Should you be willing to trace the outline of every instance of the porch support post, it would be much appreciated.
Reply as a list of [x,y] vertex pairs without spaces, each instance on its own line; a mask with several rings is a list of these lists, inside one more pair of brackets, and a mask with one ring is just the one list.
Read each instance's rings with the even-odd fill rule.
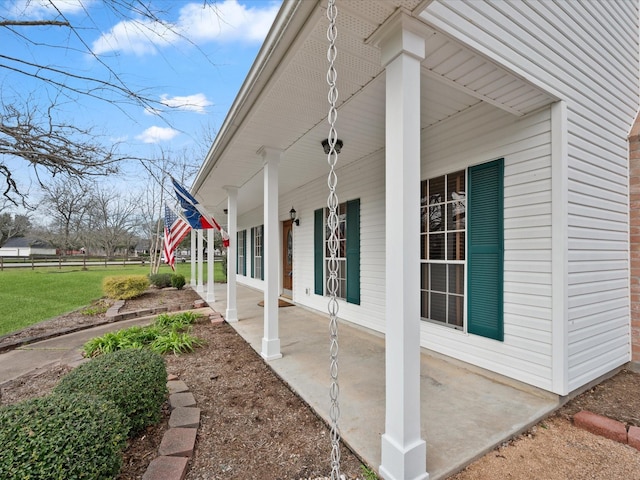
[[278,207],[278,165],[282,154],[281,150],[263,147],[258,152],[264,162],[264,270],[264,336],[262,340],[262,349],[261,354],[264,359],[271,360],[281,358],[278,319],[279,282],[279,230]]
[[214,245],[214,229],[208,229],[207,232],[207,279],[206,301],[209,303],[215,303],[214,278],[214,264],[215,260]]
[[386,157],[385,161],[386,187],[386,324],[385,331],[386,397],[385,432],[382,437],[380,474],[387,480],[413,479],[429,479],[426,469],[426,442],[421,438],[420,385],[420,224],[420,63],[425,55],[425,39],[420,33],[424,27],[419,21],[401,12],[375,33],[386,75]]
[[227,322],[238,322],[237,305],[237,290],[236,286],[237,254],[237,198],[238,188],[234,186],[224,186],[228,194],[227,217],[227,224],[229,239],[229,246],[227,250],[227,306],[225,318]]
[[204,235],[202,229],[198,229],[197,232],[197,284],[196,291],[201,293],[203,290],[203,270],[204,242]]
[[196,254],[197,250],[196,245],[196,230],[192,229],[190,231],[190,244],[191,256],[190,255],[191,263],[191,276],[190,283],[191,287],[195,289],[197,281],[196,280]]

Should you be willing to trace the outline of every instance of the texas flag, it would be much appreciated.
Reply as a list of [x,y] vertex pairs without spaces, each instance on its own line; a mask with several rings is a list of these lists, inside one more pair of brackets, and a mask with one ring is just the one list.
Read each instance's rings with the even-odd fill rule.
[[193,229],[206,229],[215,228],[221,232],[224,247],[229,247],[229,236],[206,210],[188,191],[173,178],[172,181],[177,198],[184,212],[184,217]]

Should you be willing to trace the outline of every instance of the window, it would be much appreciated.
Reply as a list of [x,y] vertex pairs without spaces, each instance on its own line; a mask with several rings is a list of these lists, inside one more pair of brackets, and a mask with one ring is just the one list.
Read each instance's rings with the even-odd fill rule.
[[[360,199],[355,199],[339,205],[337,210],[338,218],[338,248],[336,253],[338,284],[337,297],[344,299],[349,303],[360,304]],[[328,240],[330,233],[327,223],[328,208],[315,210],[314,225],[314,258],[315,280],[315,294],[326,295],[326,282],[329,276],[328,262],[330,258],[330,254],[328,246]]]
[[251,269],[253,278],[264,279],[263,272],[263,225],[251,228],[252,262],[252,267]]
[[465,223],[466,205],[465,170],[422,181],[421,186],[421,317],[459,329],[463,329],[464,307],[465,243]]
[[246,275],[245,248],[246,250],[246,230],[237,231],[237,274]]
[[501,159],[468,168],[467,172],[461,171],[421,181],[421,317],[426,320],[439,323],[456,329],[464,329],[465,277],[467,284],[467,323],[466,328],[469,333],[503,341],[503,324],[504,216],[503,212],[504,182],[504,160]]

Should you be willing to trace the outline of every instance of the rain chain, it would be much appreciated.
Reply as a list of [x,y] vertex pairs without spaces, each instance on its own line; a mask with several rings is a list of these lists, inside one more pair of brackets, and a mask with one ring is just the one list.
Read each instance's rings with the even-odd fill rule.
[[331,378],[330,391],[331,404],[329,413],[331,425],[331,480],[340,480],[340,436],[338,428],[338,421],[340,414],[338,399],[339,394],[338,373],[338,326],[337,322],[338,308],[337,298],[338,282],[338,263],[337,259],[338,241],[337,233],[339,220],[337,212],[338,200],[336,193],[337,176],[335,170],[338,159],[338,154],[336,150],[337,134],[335,127],[337,116],[336,104],[338,97],[338,91],[336,85],[337,76],[334,64],[337,53],[335,44],[337,35],[336,24],[337,9],[334,0],[328,0],[327,15],[329,22],[327,33],[329,44],[327,55],[329,66],[327,74],[327,82],[329,86],[328,99],[330,107],[327,119],[330,126],[328,139],[329,149],[327,156],[329,167],[328,181],[329,193],[327,203],[329,211],[327,223],[329,232],[328,247],[329,251],[327,288],[329,295],[328,309],[330,317],[330,374]]

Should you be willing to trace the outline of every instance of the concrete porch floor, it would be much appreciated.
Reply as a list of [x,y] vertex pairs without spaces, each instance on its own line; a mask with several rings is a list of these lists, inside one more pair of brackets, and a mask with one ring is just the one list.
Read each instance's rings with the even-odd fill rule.
[[[486,453],[505,440],[535,424],[560,405],[557,396],[434,353],[422,348],[421,357],[421,432],[427,444],[427,470],[430,480],[444,479]],[[384,432],[385,406],[385,352],[384,336],[341,321],[338,334],[339,350],[340,419],[339,426],[343,441],[377,472],[381,459],[381,436]],[[282,358],[267,362],[272,369],[325,420],[329,420],[329,343],[328,316],[299,306],[279,308],[279,328]],[[263,334],[263,308],[257,304],[263,299],[263,292],[238,284],[237,293],[237,308],[239,321],[231,324],[244,339],[260,354]],[[226,284],[215,284],[216,302],[209,302],[211,307],[224,316],[226,309]]]

